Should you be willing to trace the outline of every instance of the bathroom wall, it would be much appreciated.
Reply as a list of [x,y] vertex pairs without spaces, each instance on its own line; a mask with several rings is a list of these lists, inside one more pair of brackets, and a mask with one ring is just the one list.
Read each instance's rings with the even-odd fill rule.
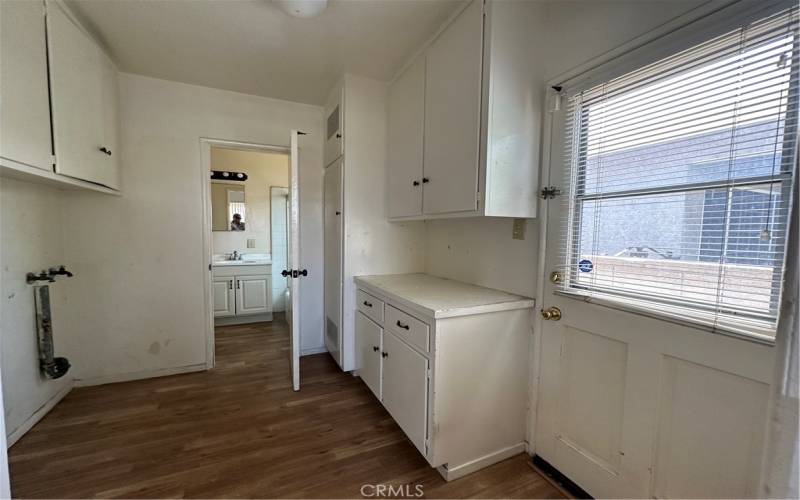
[[84,385],[204,369],[207,357],[204,277],[210,264],[203,253],[203,217],[202,194],[208,184],[208,175],[202,164],[200,138],[212,138],[281,146],[289,145],[291,129],[299,129],[309,134],[301,138],[300,161],[302,265],[310,272],[301,284],[301,349],[322,349],[322,108],[122,73],[120,77],[122,197],[114,197],[85,192],[67,193],[63,211],[65,223],[71,230],[65,239],[65,251],[78,276],[87,278],[74,284],[67,316],[75,354],[75,376]]
[[288,189],[279,187],[272,187],[270,191],[271,205],[271,242],[272,274],[272,296],[274,313],[286,310],[285,295],[287,287],[287,279],[281,275],[281,271],[288,268],[288,216],[287,211]]
[[[623,44],[707,2],[703,0],[593,0],[559,0],[540,3],[540,15],[534,28],[542,34],[536,46],[530,48],[531,56],[540,60],[541,78],[540,98],[544,100],[544,90],[546,82]],[[474,218],[426,221],[426,272],[437,275],[530,296],[536,296],[538,276],[539,233],[540,219],[526,220],[525,240],[512,240],[512,220],[500,218]]]
[[[215,254],[231,253],[235,250],[244,253],[270,253],[271,243],[270,221],[271,217],[270,188],[273,186],[288,187],[289,159],[287,155],[227,149],[211,147],[211,169],[243,172],[248,175],[248,180],[243,183],[245,188],[245,200],[246,212],[245,231],[212,231],[212,247]],[[255,246],[251,248],[247,247],[247,239],[254,239]]]
[[[49,379],[40,374],[39,365],[33,287],[25,282],[26,272],[38,272],[53,266],[70,264],[65,258],[61,216],[64,198],[62,192],[50,187],[3,178],[0,182],[0,282],[2,291],[0,360],[2,371],[6,432],[10,446],[71,388],[73,371],[56,380]],[[65,356],[67,348],[65,338],[69,333],[65,322],[66,290],[72,280],[83,279],[78,275],[74,278],[59,278],[56,283],[49,283],[56,355]]]

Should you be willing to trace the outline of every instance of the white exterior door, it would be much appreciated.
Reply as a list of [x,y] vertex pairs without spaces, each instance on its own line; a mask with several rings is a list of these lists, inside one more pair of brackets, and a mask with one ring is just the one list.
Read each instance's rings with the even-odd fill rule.
[[236,276],[236,315],[240,315],[263,314],[271,311],[271,277],[268,275],[254,275],[250,276]]
[[358,374],[379,400],[382,398],[381,389],[382,361],[382,328],[359,311],[356,315],[355,331],[357,339],[359,360],[358,363]]
[[480,132],[482,63],[483,1],[473,0],[471,4],[452,22],[433,44],[427,53],[425,96],[423,214],[434,214],[476,210],[479,166],[479,136]]
[[[562,314],[560,320],[541,321],[539,358],[540,374],[534,442],[535,452],[594,497],[683,498],[739,498],[756,496],[768,397],[774,361],[773,346],[714,333],[671,322],[577,300],[556,293],[557,286],[547,281],[542,299],[543,308],[558,307]],[[547,244],[545,276],[561,268],[559,247],[568,222],[562,211],[569,205],[559,198],[545,203]],[[564,154],[565,111],[555,111],[553,117],[550,171],[544,185],[560,184],[568,164]]]
[[425,96],[425,56],[421,57],[401,75],[388,89],[388,158],[387,173],[388,179],[387,188],[389,217],[402,217],[420,215],[422,211],[423,149],[423,140]]
[[428,388],[427,379],[428,360],[388,331],[383,334],[383,361],[382,400],[388,411],[422,454],[426,454],[425,444],[426,432]]
[[0,1],[0,131],[0,157],[49,171],[53,171],[49,102],[47,78],[47,55],[45,29],[44,4],[40,2],[22,0]]
[[325,343],[328,350],[338,363],[342,365],[341,354],[342,286],[342,249],[343,243],[342,232],[343,210],[343,158],[341,157],[326,168],[324,178],[324,290],[325,312]]
[[212,282],[214,317],[217,318],[233,316],[236,314],[235,305],[234,278],[229,277],[223,278],[214,278]]

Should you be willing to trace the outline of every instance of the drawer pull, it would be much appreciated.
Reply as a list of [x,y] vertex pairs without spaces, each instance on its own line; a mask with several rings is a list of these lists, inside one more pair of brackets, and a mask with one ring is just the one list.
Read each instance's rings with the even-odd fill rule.
[[382,352],[381,354],[383,358],[387,358],[388,357],[388,353],[386,352]]
[[364,301],[363,304],[364,305],[368,307],[373,307],[373,304],[367,301]]
[[397,326],[400,328],[407,330],[411,329],[410,328],[408,324],[404,324],[399,320],[397,320],[396,325]]
[[373,350],[374,352],[378,352],[380,348],[377,346],[373,346]]

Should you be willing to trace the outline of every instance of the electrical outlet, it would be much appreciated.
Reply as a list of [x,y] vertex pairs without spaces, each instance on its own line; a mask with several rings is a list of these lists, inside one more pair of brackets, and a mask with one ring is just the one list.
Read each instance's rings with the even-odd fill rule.
[[253,238],[248,238],[247,241],[247,248],[255,248],[256,246],[256,240]]
[[524,240],[525,238],[526,219],[517,218],[513,220],[512,238],[516,240]]

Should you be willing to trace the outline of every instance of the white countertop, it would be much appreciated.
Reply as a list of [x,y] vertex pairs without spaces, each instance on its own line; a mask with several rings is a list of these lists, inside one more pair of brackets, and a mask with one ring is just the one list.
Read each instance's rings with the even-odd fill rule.
[[534,299],[497,290],[420,273],[414,274],[355,276],[355,282],[361,287],[375,292],[435,319],[507,310],[532,308],[536,305]]
[[271,264],[271,261],[267,259],[245,259],[243,260],[235,260],[237,261],[229,260],[213,261],[212,264],[213,267],[240,266],[253,265],[267,265]]
[[253,253],[251,254],[243,254],[241,260],[229,260],[228,254],[214,254],[212,260],[212,266],[217,267],[235,266],[254,265],[271,265],[271,254],[259,254]]

